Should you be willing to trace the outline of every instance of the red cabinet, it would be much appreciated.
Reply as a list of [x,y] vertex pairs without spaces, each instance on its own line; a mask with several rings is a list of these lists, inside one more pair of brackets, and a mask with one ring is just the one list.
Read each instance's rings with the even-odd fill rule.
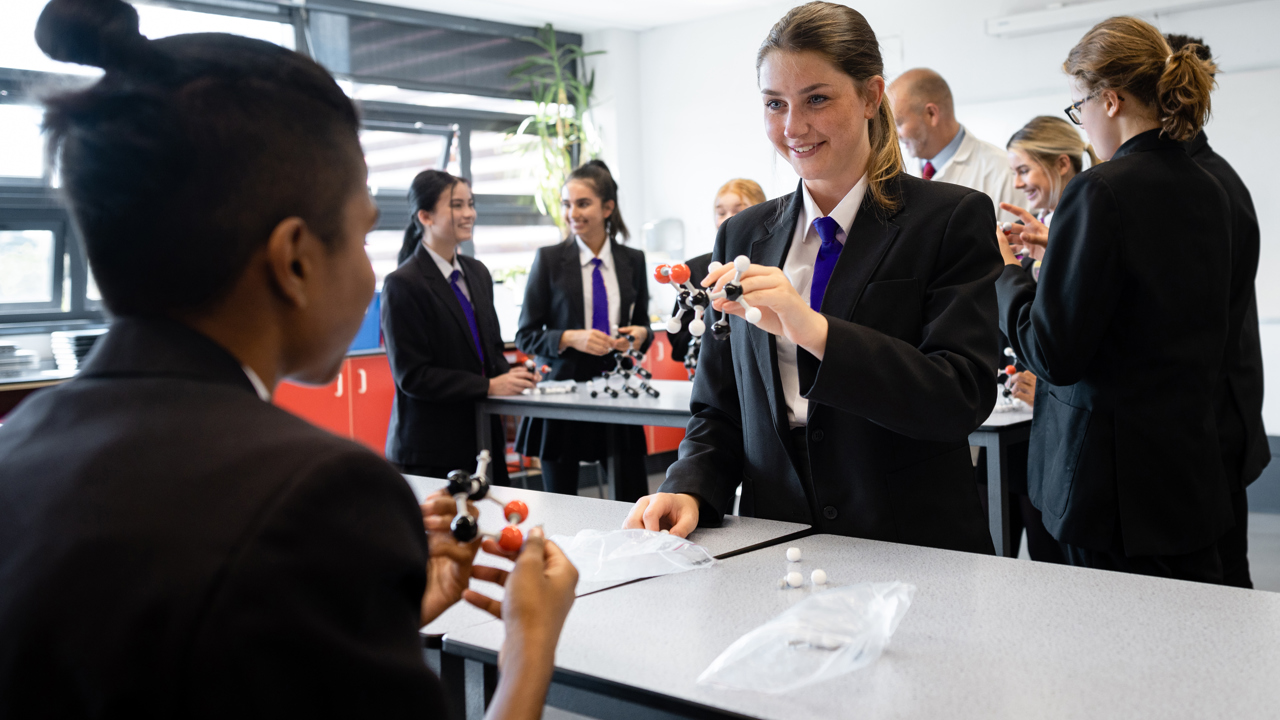
[[[673,380],[688,380],[688,375],[683,363],[671,358],[671,346],[666,332],[658,331],[646,355],[644,365],[656,379]],[[644,428],[649,454],[653,454],[676,450],[684,437],[686,431],[682,428],[645,426]]]
[[337,378],[328,385],[321,387],[299,385],[286,381],[279,384],[273,397],[273,403],[318,426],[341,436],[357,440],[381,455],[384,451],[395,388],[385,353],[350,357],[346,360]]
[[351,437],[381,454],[385,451],[387,435],[395,391],[395,383],[385,354],[350,358],[346,363],[351,387]]

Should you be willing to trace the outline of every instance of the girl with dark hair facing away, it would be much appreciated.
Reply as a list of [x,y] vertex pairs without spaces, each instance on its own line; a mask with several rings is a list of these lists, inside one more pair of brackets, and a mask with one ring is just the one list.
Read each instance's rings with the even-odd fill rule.
[[[592,380],[614,365],[611,353],[633,347],[642,351],[650,345],[647,274],[643,251],[624,246],[617,238],[629,236],[617,202],[617,186],[606,164],[594,159],[573,171],[562,189],[562,204],[568,232],[565,242],[538,250],[529,276],[517,336],[519,350],[537,357],[538,365],[548,365],[550,379],[582,381]],[[618,426],[572,421],[523,418],[517,438],[517,451],[540,458],[545,489],[559,493],[577,494],[579,461],[605,460],[609,432],[616,433],[622,459],[616,492],[618,500],[635,500],[647,492],[646,447],[642,429],[636,426]]]
[[[1028,493],[1071,564],[1189,580],[1220,582],[1223,570],[1215,542],[1232,526],[1231,499],[1219,452],[1214,398],[1227,339],[1232,237],[1230,206],[1225,190],[1189,156],[1182,143],[1194,137],[1209,114],[1213,68],[1189,46],[1173,52],[1157,29],[1142,20],[1119,16],[1096,25],[1071,50],[1064,65],[1075,100],[1065,113],[1084,129],[1102,163],[1075,176],[1066,186],[1054,213],[1038,283],[1024,274],[1007,243],[999,242],[1007,264],[997,283],[1001,327],[1021,361],[1037,376],[1028,473]],[[1118,372],[1116,359],[1139,372]]]
[[223,34],[178,35],[151,42],[139,34],[137,12],[121,0],[53,0],[39,17],[36,40],[50,58],[105,68],[100,81],[47,101],[46,125],[68,203],[106,304],[116,319],[76,379],[26,399],[0,430],[0,717],[451,716],[443,690],[424,662],[417,629],[463,597],[491,611],[498,603],[466,589],[471,576],[507,585],[501,612],[509,631],[492,712],[494,717],[535,718],[541,714],[558,633],[573,599],[576,572],[559,551],[534,530],[510,574],[471,566],[479,544],[457,544],[447,528],[457,505],[439,493],[419,507],[406,481],[381,458],[269,404],[271,389],[283,378],[323,384],[335,375],[375,288],[363,243],[378,214],[367,192],[355,109],[329,75],[311,59],[264,42]]
[[742,283],[745,299],[763,314],[757,325],[747,323],[740,303],[715,301],[731,317],[729,338],[703,337],[686,437],[659,493],[638,501],[625,525],[686,535],[699,524],[716,524],[733,506],[735,487],[742,485],[740,514],[811,524],[819,532],[985,553],[993,547],[974,486],[968,436],[994,408],[997,337],[993,281],[1001,267],[992,234],[995,207],[984,193],[905,176],[875,34],[861,13],[842,5],[815,1],[789,11],[767,34],[756,59],[766,135],[802,179],[794,193],[746,209],[721,224],[712,258],[727,265],[708,274],[702,285],[724,287],[737,255],[751,258]]
[[[396,388],[387,441],[386,456],[408,474],[445,478],[451,470],[471,466],[478,451],[474,402],[490,395],[514,395],[535,385],[536,377],[523,367],[511,368],[504,357],[499,321],[493,306],[492,279],[483,262],[457,252],[460,244],[471,239],[477,213],[468,181],[439,170],[427,170],[415,176],[409,194],[411,214],[400,256],[400,267],[385,277],[382,300],[382,329]],[[506,439],[499,417],[491,418],[491,446],[502,454]],[[500,460],[491,465],[494,482],[507,485],[506,463]]]

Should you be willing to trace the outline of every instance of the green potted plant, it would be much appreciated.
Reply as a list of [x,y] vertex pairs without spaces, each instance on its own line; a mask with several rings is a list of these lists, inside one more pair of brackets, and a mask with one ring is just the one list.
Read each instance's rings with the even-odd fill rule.
[[[599,152],[599,142],[589,114],[594,82],[594,70],[588,73],[582,61],[589,56],[603,54],[604,51],[584,52],[580,46],[571,44],[559,45],[552,24],[547,24],[532,37],[524,39],[540,47],[544,54],[533,56],[512,70],[512,76],[527,82],[535,105],[535,112],[522,122],[514,135],[536,137],[537,141],[523,145],[522,152],[536,152],[541,162],[535,201],[540,212],[553,218],[557,225],[563,227],[560,203],[560,191],[569,173],[578,165],[597,156]],[[574,72],[574,65],[579,63],[578,72]]]

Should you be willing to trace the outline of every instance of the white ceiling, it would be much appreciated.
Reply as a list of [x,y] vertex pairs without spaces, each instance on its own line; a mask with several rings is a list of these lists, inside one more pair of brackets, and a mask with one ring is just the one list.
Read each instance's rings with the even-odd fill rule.
[[704,18],[773,3],[777,0],[466,0],[460,3],[456,0],[374,0],[379,3],[460,16],[524,25],[539,26],[551,21],[559,31],[586,32],[605,29],[645,30],[664,25]]

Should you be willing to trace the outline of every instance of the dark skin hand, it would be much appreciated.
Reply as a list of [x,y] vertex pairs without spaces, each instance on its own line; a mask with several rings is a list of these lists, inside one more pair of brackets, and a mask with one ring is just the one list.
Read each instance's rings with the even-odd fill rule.
[[[424,523],[428,535],[429,557],[427,569],[428,581],[422,604],[422,626],[427,624],[465,596],[471,576],[487,581],[486,572],[496,569],[474,565],[476,553],[481,549],[490,554],[514,560],[517,554],[505,552],[490,538],[479,538],[469,543],[460,543],[453,537],[450,527],[457,509],[455,500],[443,489],[428,497],[421,505]],[[474,504],[468,503],[469,512],[475,517],[477,511]]]

